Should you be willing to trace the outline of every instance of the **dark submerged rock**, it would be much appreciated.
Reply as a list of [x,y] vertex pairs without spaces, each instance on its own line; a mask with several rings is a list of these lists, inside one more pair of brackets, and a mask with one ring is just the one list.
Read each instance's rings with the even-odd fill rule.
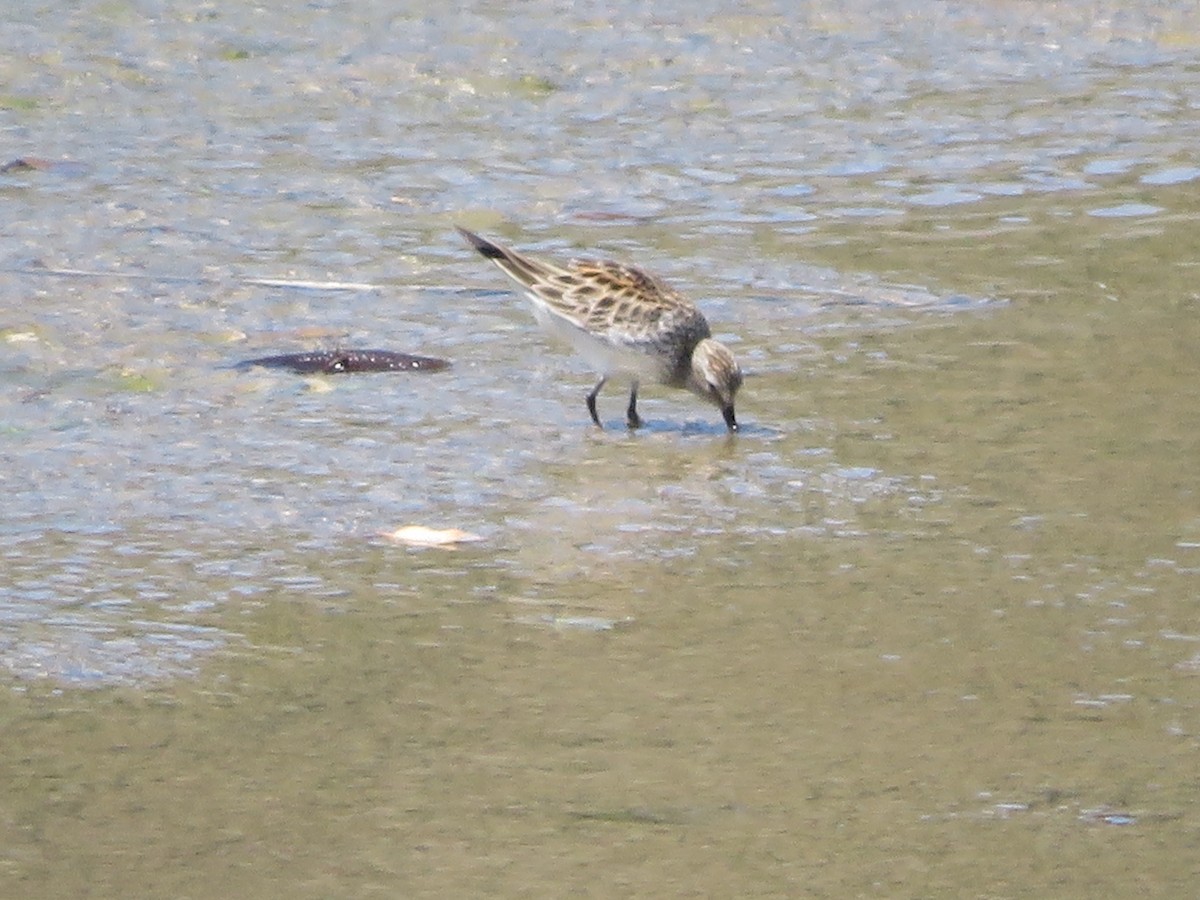
[[300,374],[331,374],[410,371],[415,372],[436,372],[449,368],[450,362],[444,359],[376,349],[357,350],[329,350],[277,355],[243,361],[237,365],[237,369],[244,370],[254,367],[281,368]]

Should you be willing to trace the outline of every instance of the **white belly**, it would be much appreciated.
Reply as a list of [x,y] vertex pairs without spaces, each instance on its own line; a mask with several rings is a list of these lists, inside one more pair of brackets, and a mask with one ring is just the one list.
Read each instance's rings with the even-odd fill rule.
[[644,350],[634,346],[617,345],[582,329],[540,305],[534,304],[535,316],[543,329],[574,348],[600,375],[611,376],[626,374],[632,377],[659,380],[663,379],[664,361],[652,352],[649,343]]

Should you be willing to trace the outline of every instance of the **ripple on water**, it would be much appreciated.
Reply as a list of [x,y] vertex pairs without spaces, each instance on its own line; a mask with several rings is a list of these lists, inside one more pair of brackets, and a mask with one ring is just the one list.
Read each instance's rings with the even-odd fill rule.
[[81,617],[47,619],[35,628],[24,628],[0,634],[0,657],[11,675],[23,681],[49,681],[59,686],[79,687],[134,686],[194,675],[208,658],[228,644],[228,635],[218,629],[178,623],[132,621],[122,628]]
[[1087,211],[1088,215],[1099,218],[1126,218],[1145,217],[1155,215],[1163,211],[1162,207],[1144,203],[1133,202],[1111,206],[1094,208]]
[[1160,169],[1142,176],[1140,180],[1143,184],[1154,185],[1173,185],[1186,183],[1200,178],[1200,168],[1191,166],[1179,166]]
[[200,578],[182,576],[195,573],[188,562],[192,555],[145,540],[128,541],[119,529],[109,528],[104,534],[43,531],[35,542],[26,535],[8,534],[0,544],[5,582],[0,610],[0,658],[10,674],[23,681],[49,681],[62,686],[89,687],[144,684],[195,674],[206,659],[229,644],[231,634],[194,620],[196,615],[211,608],[217,600]]
[[908,202],[917,206],[940,207],[957,205],[976,202],[983,199],[984,195],[978,191],[966,190],[954,185],[942,185],[933,190],[908,197]]

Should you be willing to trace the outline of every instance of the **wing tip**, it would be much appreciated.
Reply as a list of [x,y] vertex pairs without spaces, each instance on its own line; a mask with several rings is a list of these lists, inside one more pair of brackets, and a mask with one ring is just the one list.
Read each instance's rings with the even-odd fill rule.
[[502,260],[508,258],[508,254],[499,246],[460,226],[454,225],[455,229],[471,246],[485,258]]

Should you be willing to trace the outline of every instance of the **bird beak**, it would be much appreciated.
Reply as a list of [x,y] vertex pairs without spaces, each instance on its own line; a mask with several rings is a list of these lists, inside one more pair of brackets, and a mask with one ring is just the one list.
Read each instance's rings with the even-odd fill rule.
[[730,404],[722,407],[721,411],[729,431],[734,432],[738,431],[738,425],[735,418],[734,406]]

